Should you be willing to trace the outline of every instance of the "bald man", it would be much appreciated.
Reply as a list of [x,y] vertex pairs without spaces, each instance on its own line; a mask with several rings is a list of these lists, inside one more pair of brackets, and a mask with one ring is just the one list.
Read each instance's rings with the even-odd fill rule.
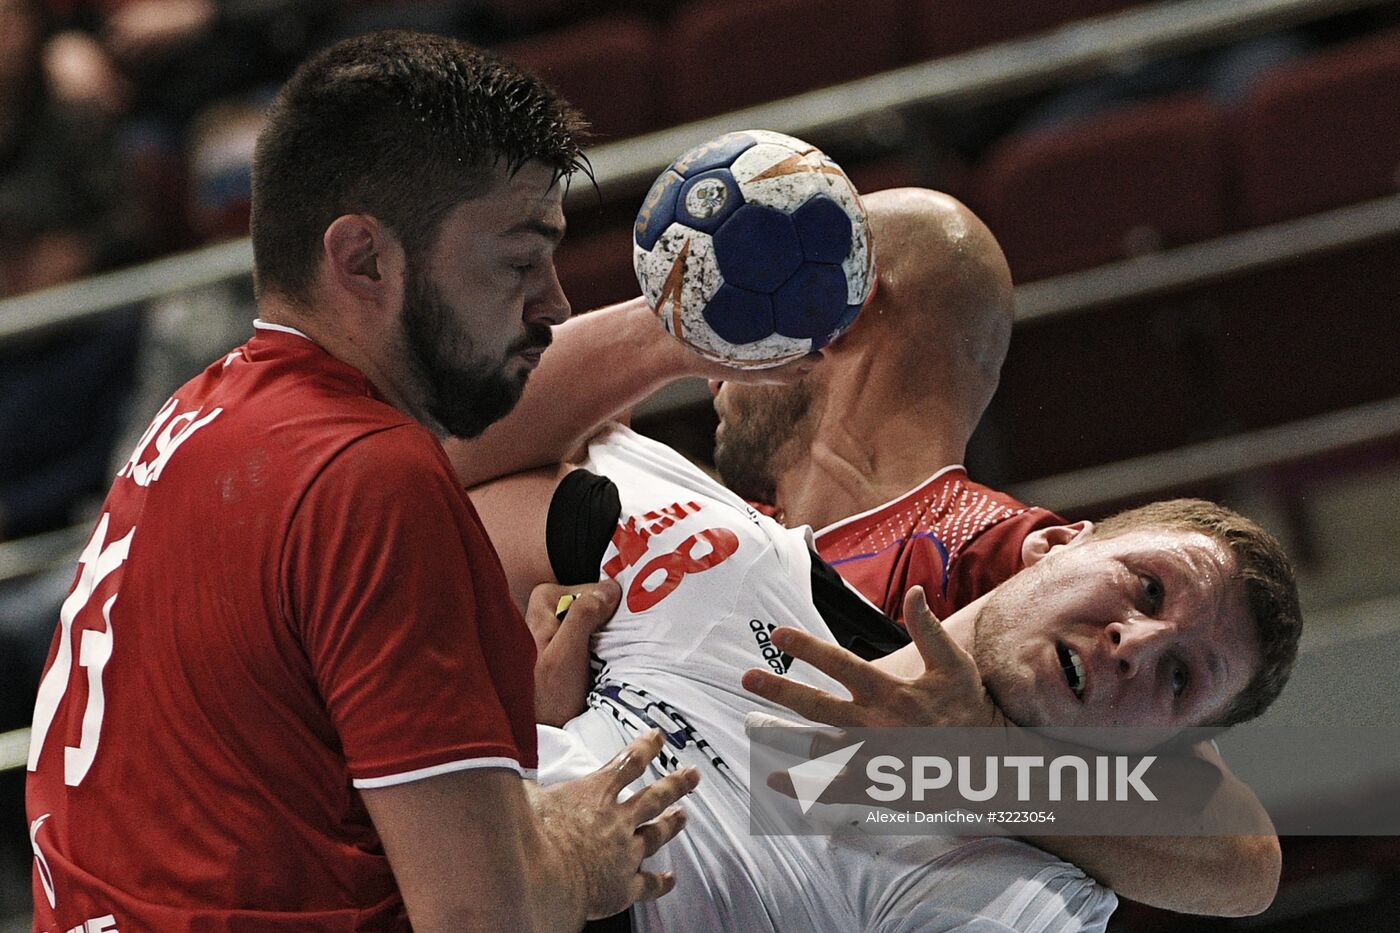
[[[818,528],[818,552],[873,602],[897,616],[907,586],[923,584],[936,615],[946,615],[983,595],[1023,567],[1022,544],[1036,528],[1062,523],[1057,517],[972,482],[960,465],[971,433],[995,390],[1012,325],[1012,286],[1003,253],[984,224],[954,198],[924,189],[893,189],[863,196],[875,242],[878,279],[875,294],[851,329],[815,356],[769,371],[737,371],[703,360],[665,333],[642,298],[585,314],[553,329],[556,347],[546,354],[515,411],[474,440],[447,443],[449,456],[466,486],[562,460],[608,419],[616,418],[658,389],[687,376],[711,379],[721,422],[715,458],[726,482],[743,497],[770,505],[785,525]],[[1257,914],[1270,904],[1277,886],[1281,859],[1276,837],[1081,838],[1059,837],[1032,840],[1132,899],[1181,912],[1229,915]],[[1256,798],[1223,767],[1215,807],[1256,811],[1268,825]]]
[[785,525],[814,527],[819,554],[888,615],[898,619],[909,586],[923,585],[936,615],[946,618],[1022,568],[1021,544],[1032,531],[1064,522],[1049,510],[1029,508],[1005,494],[973,482],[962,465],[968,441],[996,388],[1012,330],[1013,290],[1009,268],[989,229],[955,198],[925,189],[904,188],[872,193],[864,198],[877,251],[877,291],[850,331],[824,351],[826,363],[792,385],[751,386],[728,382],[714,384],[720,425],[716,435],[715,464],[726,485],[749,500],[769,504]]

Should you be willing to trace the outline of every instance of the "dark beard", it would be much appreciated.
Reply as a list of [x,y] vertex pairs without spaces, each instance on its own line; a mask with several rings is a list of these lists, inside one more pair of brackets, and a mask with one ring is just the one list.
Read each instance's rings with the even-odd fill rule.
[[[411,368],[425,391],[425,411],[448,437],[474,438],[509,412],[521,397],[527,374],[512,377],[506,372],[505,360],[479,359],[469,336],[453,320],[452,309],[443,301],[427,278],[411,270],[406,287],[403,326]],[[547,324],[529,324],[525,336],[508,347],[507,356],[548,346],[552,336]]]
[[734,492],[749,501],[776,505],[776,479],[796,457],[803,440],[799,436],[799,427],[808,414],[812,399],[811,388],[800,382],[788,386],[746,387],[743,396],[736,397],[722,436],[716,440],[714,463],[723,483]]

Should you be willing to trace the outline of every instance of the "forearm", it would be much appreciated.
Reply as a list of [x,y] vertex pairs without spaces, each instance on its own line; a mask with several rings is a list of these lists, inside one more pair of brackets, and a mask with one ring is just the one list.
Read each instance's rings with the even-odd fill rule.
[[1072,863],[1120,895],[1145,904],[1182,913],[1221,916],[1249,916],[1266,910],[1276,893],[1281,864],[1279,844],[1274,835],[1251,836],[1117,836],[1113,837],[1079,836],[1027,837],[1028,841]]
[[450,441],[445,446],[464,485],[470,486],[524,470],[562,461],[603,423],[621,415],[661,387],[686,376],[702,376],[712,367],[665,333],[641,298],[573,318],[553,330],[553,343],[530,378],[520,401],[512,412],[475,439]]
[[583,865],[590,854],[570,844],[570,835],[558,826],[559,815],[543,804],[539,786],[531,780],[523,784],[534,818],[530,824],[534,831],[527,845],[525,860],[530,879],[529,897],[534,901],[530,906],[532,929],[543,931],[581,929],[588,919],[589,905],[589,892]]
[[[1163,794],[1159,800],[1144,805],[1128,825],[1157,827],[1159,834],[1136,836],[1065,836],[1029,837],[1028,841],[1078,866],[1128,899],[1182,913],[1227,916],[1253,915],[1268,907],[1277,889],[1281,862],[1279,846],[1271,821],[1252,791],[1229,772],[1209,744],[1192,749],[1192,753],[1160,756],[1154,764],[1154,785],[1160,788],[1202,788],[1200,795]],[[1190,835],[1161,834],[1173,830]]]
[[361,791],[381,839],[415,930],[419,933],[473,929],[566,930],[582,927],[587,909],[580,857],[570,864],[567,853],[554,844],[544,820],[527,796],[528,782],[503,769],[472,769],[402,785]]
[[546,834],[534,826],[525,826],[516,839],[517,845],[493,845],[489,856],[499,860],[499,868],[493,872],[474,871],[463,878],[457,897],[417,898],[409,911],[415,933],[453,933],[464,930],[516,930],[543,933],[581,929],[586,921],[585,894],[577,864],[569,864],[549,842]]

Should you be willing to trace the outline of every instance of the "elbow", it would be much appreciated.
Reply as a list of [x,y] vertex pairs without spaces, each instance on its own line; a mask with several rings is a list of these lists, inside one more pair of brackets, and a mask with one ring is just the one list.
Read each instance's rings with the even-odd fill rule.
[[1234,877],[1228,902],[1219,914],[1223,916],[1242,917],[1259,915],[1271,906],[1278,891],[1282,862],[1281,850],[1278,838],[1273,835],[1237,837],[1233,861],[1234,869],[1231,873]]

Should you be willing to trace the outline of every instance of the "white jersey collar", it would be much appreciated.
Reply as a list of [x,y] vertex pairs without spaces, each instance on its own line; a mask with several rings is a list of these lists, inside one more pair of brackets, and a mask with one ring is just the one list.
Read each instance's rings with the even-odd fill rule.
[[262,330],[279,332],[291,334],[300,337],[309,341],[314,342],[308,335],[292,327],[284,325],[262,321],[261,319],[255,319],[252,324],[256,330]]

